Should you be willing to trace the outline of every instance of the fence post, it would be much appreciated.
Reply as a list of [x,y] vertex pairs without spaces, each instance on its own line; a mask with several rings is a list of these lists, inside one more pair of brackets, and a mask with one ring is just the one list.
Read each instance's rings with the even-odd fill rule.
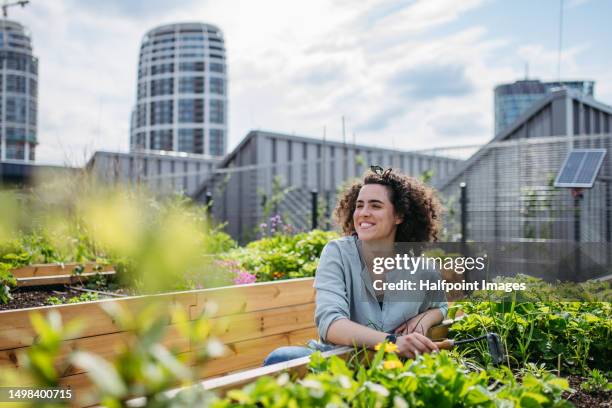
[[212,213],[212,207],[211,209],[212,201],[212,193],[209,191],[207,191],[205,195],[205,199],[206,211],[208,215],[211,215]]
[[461,182],[459,186],[460,188],[460,198],[461,220],[460,218],[461,226],[461,244],[465,244],[467,240],[467,187],[465,182]]
[[312,190],[311,192],[312,220],[312,230],[317,229],[318,225],[318,191],[316,190]]

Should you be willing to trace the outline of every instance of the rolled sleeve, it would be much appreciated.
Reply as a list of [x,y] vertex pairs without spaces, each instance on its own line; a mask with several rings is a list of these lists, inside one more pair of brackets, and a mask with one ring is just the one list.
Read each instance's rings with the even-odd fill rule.
[[322,252],[316,273],[314,282],[314,286],[316,290],[315,322],[317,326],[319,335],[322,341],[326,342],[328,330],[332,323],[340,319],[350,319],[350,314],[349,297],[347,285],[345,279],[345,273],[340,251],[338,244],[332,241],[326,245]]

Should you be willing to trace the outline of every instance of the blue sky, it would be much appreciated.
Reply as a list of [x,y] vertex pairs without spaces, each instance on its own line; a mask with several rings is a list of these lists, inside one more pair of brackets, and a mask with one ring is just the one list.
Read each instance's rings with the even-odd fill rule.
[[[148,1],[120,0],[34,0],[26,9],[12,8],[9,17],[25,24],[31,30],[35,53],[40,59],[38,162],[82,165],[95,150],[127,151],[129,140],[129,116],[135,100],[138,45],[144,33],[155,26],[176,21],[201,21],[216,24],[224,31],[228,53],[229,79],[229,148],[233,147],[253,128],[321,137],[325,127],[328,139],[341,139],[341,116],[345,116],[349,141],[354,133],[358,143],[392,146],[406,150],[483,143],[493,136],[493,86],[523,78],[527,62],[531,79],[557,80],[559,0],[516,1],[470,0],[382,1],[367,0],[313,0],[306,2],[271,0]],[[562,79],[595,79],[595,96],[600,101],[612,105],[612,25],[605,21],[612,13],[611,0],[564,0]]]

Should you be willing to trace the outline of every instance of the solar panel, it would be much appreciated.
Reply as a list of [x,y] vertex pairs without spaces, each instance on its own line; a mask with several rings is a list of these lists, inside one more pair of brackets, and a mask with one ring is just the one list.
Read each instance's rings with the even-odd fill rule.
[[573,149],[568,154],[558,174],[554,184],[555,187],[591,188],[599,171],[606,153],[606,149]]

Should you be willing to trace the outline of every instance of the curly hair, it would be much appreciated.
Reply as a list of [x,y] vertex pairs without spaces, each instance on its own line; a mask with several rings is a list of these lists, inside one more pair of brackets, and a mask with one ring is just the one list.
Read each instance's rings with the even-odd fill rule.
[[340,196],[334,212],[334,219],[346,236],[355,233],[353,217],[359,192],[364,185],[377,184],[388,187],[390,201],[393,205],[395,213],[403,218],[403,222],[397,226],[395,242],[433,242],[438,241],[438,235],[440,230],[442,207],[434,189],[426,185],[417,179],[388,169],[382,175],[369,171],[365,174],[362,181],[358,181],[349,186]]

